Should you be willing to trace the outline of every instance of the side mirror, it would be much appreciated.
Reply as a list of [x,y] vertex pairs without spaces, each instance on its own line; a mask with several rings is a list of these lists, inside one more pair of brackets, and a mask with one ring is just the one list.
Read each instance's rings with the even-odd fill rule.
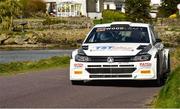
[[156,39],[156,43],[158,43],[162,42],[162,40],[158,38]]

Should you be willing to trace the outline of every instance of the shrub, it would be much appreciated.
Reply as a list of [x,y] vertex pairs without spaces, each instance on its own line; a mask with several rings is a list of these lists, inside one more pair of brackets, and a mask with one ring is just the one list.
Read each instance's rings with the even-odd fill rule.
[[104,10],[102,14],[103,18],[103,22],[106,21],[107,22],[118,21],[122,21],[127,20],[127,16],[123,13],[119,11],[111,10]]
[[175,14],[173,14],[168,17],[172,19],[178,18],[177,17],[177,15]]
[[180,36],[177,36],[176,39],[176,41],[180,47]]
[[43,25],[50,25],[62,23],[67,23],[69,21],[58,19],[54,19],[47,17],[49,18],[45,18],[47,19],[43,21]]

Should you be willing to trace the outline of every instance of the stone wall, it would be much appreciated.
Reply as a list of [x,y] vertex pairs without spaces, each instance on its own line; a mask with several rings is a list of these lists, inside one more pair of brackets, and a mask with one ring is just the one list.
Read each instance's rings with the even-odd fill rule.
[[[63,19],[57,18],[47,18],[49,19],[43,19],[37,20],[39,19],[31,20],[15,20],[14,23],[15,30],[21,30],[22,28],[21,24],[25,24],[25,29],[37,30],[54,29],[65,29],[63,28],[72,29],[78,29],[87,28],[91,28],[93,25],[92,21],[88,18],[66,18],[68,19],[62,18]],[[51,19],[49,20],[52,22],[48,23],[49,22],[48,20]],[[54,24],[51,24],[52,23]]]

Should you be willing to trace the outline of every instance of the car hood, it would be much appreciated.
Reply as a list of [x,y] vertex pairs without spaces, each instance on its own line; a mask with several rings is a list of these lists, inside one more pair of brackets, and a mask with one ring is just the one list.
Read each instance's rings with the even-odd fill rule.
[[112,44],[94,44],[82,45],[87,47],[87,49],[85,50],[83,50],[86,55],[89,56],[133,56],[140,52],[143,49],[139,49],[139,47],[143,45],[143,46],[147,46],[149,44],[133,43],[128,43],[118,44],[114,44],[110,43]]

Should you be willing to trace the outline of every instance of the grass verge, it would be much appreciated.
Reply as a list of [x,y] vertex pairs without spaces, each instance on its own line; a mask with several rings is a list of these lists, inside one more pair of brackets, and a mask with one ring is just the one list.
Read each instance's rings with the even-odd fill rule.
[[70,57],[66,56],[61,57],[55,56],[56,57],[52,57],[47,59],[43,59],[38,61],[30,62],[14,62],[10,63],[0,64],[0,73],[1,77],[3,75],[11,75],[20,73],[28,71],[37,70],[52,68],[59,67],[67,67],[69,64]]
[[173,70],[170,75],[167,81],[165,87],[164,85],[160,92],[158,96],[155,100],[153,104],[153,107],[158,108],[180,108],[180,48],[177,48],[173,54],[172,52],[172,66]]

